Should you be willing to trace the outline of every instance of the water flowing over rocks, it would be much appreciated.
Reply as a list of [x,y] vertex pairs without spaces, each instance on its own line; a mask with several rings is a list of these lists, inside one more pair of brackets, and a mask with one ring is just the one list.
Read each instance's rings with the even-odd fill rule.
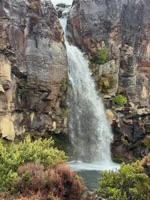
[[57,14],[50,0],[13,0],[9,1],[5,0],[1,0],[0,3],[0,133],[7,139],[13,138],[17,135],[24,133],[26,131],[39,131],[43,132],[48,131],[65,132],[67,127],[67,119],[65,113],[66,106],[65,104],[66,100],[67,80],[67,63],[65,47],[63,41],[63,32],[57,18]]
[[[98,163],[97,165],[105,162],[111,164],[111,160],[110,145],[113,139],[111,129],[106,117],[102,100],[98,95],[96,90],[94,81],[91,76],[91,73],[88,67],[88,61],[82,52],[76,47],[68,43],[67,37],[65,41],[66,46],[68,61],[68,77],[69,77],[71,93],[69,95],[69,110],[70,110],[69,114],[68,129],[70,140],[73,160],[81,162],[81,161],[90,164]],[[66,16],[60,20],[61,24],[64,30],[66,36],[66,26],[67,18]]]

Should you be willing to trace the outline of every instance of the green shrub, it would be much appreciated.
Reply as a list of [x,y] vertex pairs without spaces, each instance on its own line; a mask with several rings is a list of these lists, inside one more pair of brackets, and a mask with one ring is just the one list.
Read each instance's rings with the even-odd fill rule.
[[25,141],[18,143],[20,144],[11,143],[8,145],[4,145],[1,139],[0,142],[0,191],[2,191],[7,188],[7,190],[11,188],[13,183],[17,178],[18,177],[17,170],[19,166],[24,164],[25,163],[30,163],[38,161],[46,166],[58,163],[63,160],[67,159],[64,152],[60,151],[55,148],[53,148],[54,143],[52,139],[47,139],[43,140],[39,139],[33,142],[31,141],[29,137],[24,140]]
[[121,95],[118,95],[114,97],[113,100],[113,104],[115,104],[119,106],[122,106],[126,104],[127,102],[127,98],[125,96]]
[[122,164],[120,169],[119,170],[114,172],[112,171],[106,172],[106,171],[101,174],[101,177],[99,181],[99,188],[97,191],[102,197],[107,198],[110,200],[146,200],[150,199],[150,180],[148,176],[143,172],[143,168],[140,166],[139,162],[137,162],[130,165],[131,164]]
[[109,57],[109,53],[108,48],[104,48],[102,49],[97,51],[96,53],[91,60],[91,62],[98,64],[103,64],[107,62]]

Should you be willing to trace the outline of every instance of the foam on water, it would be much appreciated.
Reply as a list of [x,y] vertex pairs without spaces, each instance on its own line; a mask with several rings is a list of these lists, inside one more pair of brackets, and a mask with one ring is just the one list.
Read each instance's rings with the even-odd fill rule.
[[50,1],[54,4],[52,5],[56,5],[60,3],[65,3],[67,5],[71,5],[73,0],[52,0]]
[[104,170],[108,171],[112,170],[114,171],[119,169],[120,167],[120,165],[112,162],[111,163],[109,162],[110,163],[105,162],[101,163],[85,163],[81,161],[71,161],[67,163],[69,164],[69,165],[73,170],[78,171],[106,171]]

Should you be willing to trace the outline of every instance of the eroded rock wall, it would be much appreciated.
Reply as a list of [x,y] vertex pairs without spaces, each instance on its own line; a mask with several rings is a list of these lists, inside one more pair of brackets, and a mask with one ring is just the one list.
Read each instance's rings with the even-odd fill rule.
[[73,5],[68,22],[68,35],[70,39],[74,43],[89,54],[90,57],[95,55],[100,49],[107,48],[109,52],[109,57],[105,64],[92,64],[93,73],[98,84],[98,73],[100,76],[108,73],[114,76],[114,85],[109,88],[106,92],[110,95],[115,95],[121,88],[125,89],[126,95],[131,102],[141,107],[150,107],[150,78],[149,80],[150,72],[150,1],[148,0],[91,0],[74,0]]
[[58,21],[56,12],[50,0],[13,0],[9,1],[5,0],[1,0],[0,3],[0,132],[4,137],[12,139],[17,135],[24,133],[26,131],[38,131],[42,132],[49,131],[65,132],[67,127],[66,108],[65,102],[67,86],[67,63],[65,47],[63,41],[63,32]]

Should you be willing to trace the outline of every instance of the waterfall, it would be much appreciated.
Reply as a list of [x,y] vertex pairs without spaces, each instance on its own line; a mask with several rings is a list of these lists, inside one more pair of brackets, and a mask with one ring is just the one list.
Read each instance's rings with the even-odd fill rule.
[[[71,84],[72,91],[72,95],[70,95],[70,99],[69,104],[70,104],[69,127],[69,134],[71,143],[73,150],[73,160],[80,161],[88,163],[110,163],[111,161],[110,145],[113,139],[111,129],[106,117],[103,103],[101,98],[99,97],[95,88],[95,84],[93,78],[91,77],[91,73],[88,67],[88,61],[85,56],[76,46],[70,45],[65,37],[65,41],[67,52],[69,68],[69,80]],[[64,19],[60,19],[61,24],[65,33],[67,19],[63,18]]]

